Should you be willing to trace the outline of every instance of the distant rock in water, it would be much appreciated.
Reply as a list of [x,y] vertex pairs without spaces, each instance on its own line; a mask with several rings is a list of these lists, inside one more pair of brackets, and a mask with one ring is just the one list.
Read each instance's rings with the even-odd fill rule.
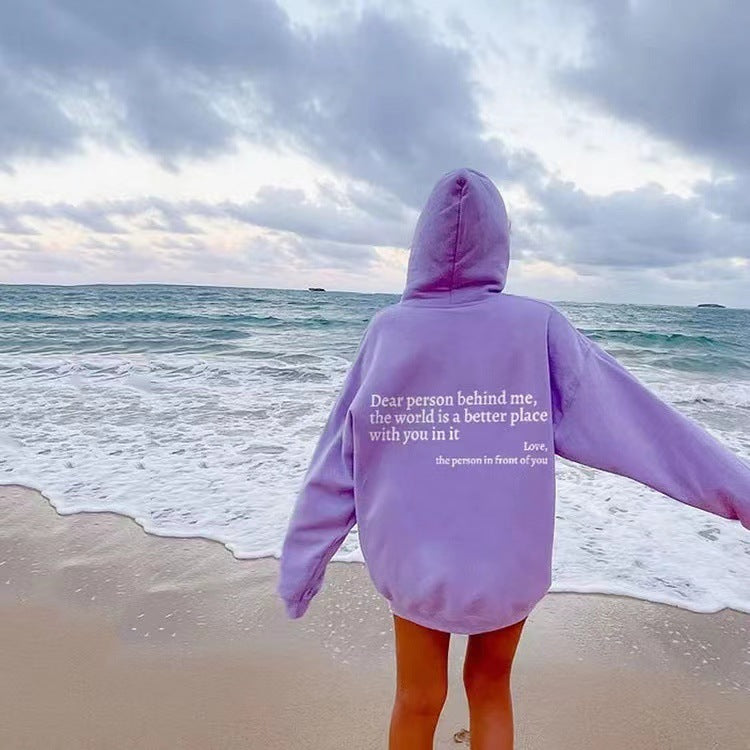
[[321,287],[310,287],[309,286],[308,291],[317,292],[323,292],[327,291],[323,288]]
[[702,303],[697,305],[697,307],[702,308],[726,308],[726,306],[720,304],[714,303]]

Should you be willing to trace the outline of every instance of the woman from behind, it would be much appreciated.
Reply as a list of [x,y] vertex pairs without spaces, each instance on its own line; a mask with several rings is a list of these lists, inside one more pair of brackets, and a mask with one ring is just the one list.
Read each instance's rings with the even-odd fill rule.
[[277,589],[291,618],[301,617],[322,585],[326,566],[356,522],[366,567],[377,591],[387,600],[394,620],[397,683],[389,736],[391,750],[428,750],[447,693],[447,658],[450,633],[469,634],[463,677],[469,703],[471,740],[473,750],[506,750],[513,747],[513,716],[510,687],[512,663],[525,620],[550,587],[555,515],[555,455],[634,479],[677,500],[750,527],[750,467],[692,421],[655,396],[610,355],[579,332],[553,304],[504,292],[509,260],[509,224],[503,200],[493,183],[478,171],[463,169],[445,174],[435,185],[419,218],[412,243],[405,290],[399,302],[378,312],[368,325],[315,450],[292,514],[283,547]]

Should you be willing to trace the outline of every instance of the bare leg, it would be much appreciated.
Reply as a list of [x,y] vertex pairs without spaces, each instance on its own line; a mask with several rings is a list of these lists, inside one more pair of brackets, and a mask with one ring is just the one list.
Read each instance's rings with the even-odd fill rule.
[[525,620],[513,625],[494,631],[469,636],[466,652],[463,677],[469,705],[470,721],[470,739],[472,750],[512,750],[514,738],[513,718],[510,682],[512,664]]
[[389,735],[389,750],[432,750],[435,729],[447,695],[447,660],[450,638],[449,633],[427,628],[394,615],[394,622],[397,668],[397,684]]

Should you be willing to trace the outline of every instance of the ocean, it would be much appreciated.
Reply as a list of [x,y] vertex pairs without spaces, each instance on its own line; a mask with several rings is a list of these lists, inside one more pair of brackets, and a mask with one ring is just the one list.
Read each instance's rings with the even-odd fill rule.
[[[98,286],[0,286],[0,484],[22,484],[41,490],[60,514],[108,510],[131,517],[151,535],[207,537],[222,542],[237,558],[276,557],[302,475],[365,326],[375,311],[398,300],[392,295],[156,285]],[[727,607],[750,613],[750,535],[740,525],[680,504],[630,480],[559,460],[553,590],[622,594],[703,612]],[[750,310],[631,305],[566,303],[555,302],[581,330],[615,356],[657,394],[710,431],[746,460],[750,460]],[[335,559],[362,560],[355,529]]]

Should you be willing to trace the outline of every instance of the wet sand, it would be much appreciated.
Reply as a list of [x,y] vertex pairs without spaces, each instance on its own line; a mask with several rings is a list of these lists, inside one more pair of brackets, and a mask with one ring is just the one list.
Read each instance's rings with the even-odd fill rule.
[[[390,612],[359,564],[331,564],[324,588],[302,620],[288,621],[274,594],[276,560],[238,561],[218,543],[197,539],[171,539],[147,535],[132,520],[106,513],[60,516],[39,493],[19,487],[0,487],[0,665],[0,747],[15,750],[149,748],[211,750],[385,748],[394,674]],[[655,748],[662,750],[748,750],[750,739],[750,615],[727,611],[709,616],[617,596],[550,594],[530,616],[519,649],[513,680],[518,748],[532,750]],[[449,698],[438,728],[436,748],[467,747],[453,737],[468,725],[460,671],[466,636],[452,637]]]

